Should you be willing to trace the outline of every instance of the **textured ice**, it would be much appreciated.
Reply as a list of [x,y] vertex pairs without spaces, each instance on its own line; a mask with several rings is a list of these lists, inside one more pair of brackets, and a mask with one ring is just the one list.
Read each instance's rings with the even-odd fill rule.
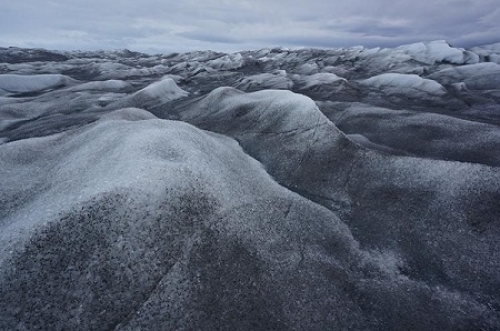
[[99,73],[99,80],[120,80],[129,79],[135,77],[141,77],[155,75],[163,75],[168,72],[169,68],[161,64],[158,64],[152,67],[142,67],[138,68],[134,66],[130,66],[126,64],[106,61],[101,61],[95,65],[93,69]]
[[428,94],[440,96],[446,93],[445,88],[437,82],[429,79],[422,78],[417,75],[409,74],[385,73],[359,82],[363,85],[382,90],[385,93],[418,94]]
[[235,54],[226,55],[216,59],[208,61],[207,64],[210,67],[216,70],[233,70],[238,68],[242,66],[243,60],[243,56],[239,53],[233,53]]
[[241,82],[237,85],[240,89],[249,91],[259,89],[266,89],[264,88],[273,89],[291,89],[294,85],[292,80],[288,78],[287,74],[285,70],[276,70],[270,73],[265,73],[249,76],[241,80]]
[[380,108],[362,104],[353,104],[346,109],[331,117],[337,126],[360,144],[376,150],[381,150],[404,155],[417,155],[422,157],[451,159],[466,162],[480,162],[494,166],[500,166],[500,133],[495,125],[460,119],[440,114],[423,113],[410,111]]
[[70,78],[63,75],[57,74],[33,75],[2,74],[0,77],[0,95],[35,92],[39,92],[44,91],[58,87],[64,86],[74,83]]
[[107,113],[100,118],[101,121],[117,120],[136,121],[155,119],[157,119],[157,117],[145,110],[137,108],[123,108]]
[[343,82],[347,82],[347,80],[336,75],[332,73],[317,73],[307,77],[302,78],[305,82],[305,88],[309,88],[322,85],[335,83],[340,81]]
[[318,74],[319,68],[317,64],[315,63],[307,63],[303,64],[294,69],[294,73],[305,75],[309,75]]
[[390,49],[270,49],[229,54],[203,51],[180,54],[151,55],[125,51],[45,52],[40,50],[0,49],[0,72],[26,81],[2,80],[25,90],[0,95],[0,330],[405,330],[496,330],[500,328],[500,259],[498,221],[500,210],[500,93],[495,44],[464,50],[438,40]]
[[396,48],[396,51],[401,51],[409,55],[415,60],[431,64],[435,62],[446,62],[456,64],[470,64],[479,62],[479,58],[477,54],[466,50],[452,47],[444,40],[437,40],[439,41],[421,42],[403,46]]
[[108,80],[106,81],[99,81],[84,83],[76,86],[71,89],[74,91],[86,91],[90,90],[107,91],[120,91],[132,88],[131,87],[131,84],[124,81],[118,80]]
[[170,78],[166,78],[162,80],[154,83],[135,93],[135,96],[156,98],[162,101],[168,101],[173,100],[187,96],[188,94],[187,92],[178,87],[174,80]]
[[500,64],[489,62],[480,63],[444,69],[430,75],[430,77],[447,84],[459,83],[464,82],[467,88],[475,90],[487,90],[498,89],[500,85]]
[[195,61],[183,61],[177,64],[176,64],[169,68],[169,73],[175,74],[179,74],[181,73],[186,74],[194,72],[201,69],[205,69],[205,66],[200,63],[201,62]]
[[488,45],[480,46],[479,46],[472,48],[472,51],[484,58],[486,60],[500,64],[500,43],[497,43]]
[[183,98],[189,95],[189,93],[178,86],[173,79],[167,76],[160,80],[152,83],[136,92],[121,98],[113,98],[109,102],[105,102],[106,106],[112,109],[116,109],[134,107],[145,109],[152,108],[160,104]]

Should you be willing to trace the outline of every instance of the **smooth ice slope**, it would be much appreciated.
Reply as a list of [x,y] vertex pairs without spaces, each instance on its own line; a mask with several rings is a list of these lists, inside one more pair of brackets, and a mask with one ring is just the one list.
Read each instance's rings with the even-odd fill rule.
[[442,85],[432,80],[422,78],[417,75],[393,73],[386,73],[361,81],[362,85],[378,89],[385,93],[391,94],[392,93],[396,93],[412,95],[423,95],[427,94],[440,96],[446,93],[446,91]]
[[2,74],[0,77],[0,95],[4,95],[22,93],[39,92],[71,84],[72,80],[63,75],[57,74],[31,75]]
[[154,83],[135,93],[134,96],[140,98],[153,98],[158,99],[162,102],[169,101],[184,97],[188,95],[188,93],[177,86],[174,80],[170,78],[166,78],[162,80]]
[[329,84],[335,83],[340,81],[343,82],[347,82],[347,80],[336,75],[332,73],[318,73],[311,75],[303,78],[303,79],[305,83],[304,88],[308,88]]

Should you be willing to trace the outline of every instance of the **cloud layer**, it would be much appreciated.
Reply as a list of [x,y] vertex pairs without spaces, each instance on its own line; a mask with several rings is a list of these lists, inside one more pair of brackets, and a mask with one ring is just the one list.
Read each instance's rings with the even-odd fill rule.
[[466,47],[500,41],[500,9],[496,0],[440,0],[433,2],[406,0],[397,1],[377,0],[326,1],[322,0],[299,1],[287,0],[266,1],[262,0],[247,1],[207,0],[202,2],[193,0],[175,1],[144,0],[140,1],[123,0],[119,2],[107,0],[58,0],[46,1],[25,0],[21,1],[5,1],[0,4],[0,46],[42,47],[52,49],[108,49],[123,48],[151,52],[166,52],[205,49],[232,51],[273,46],[296,47],[345,47],[357,45],[386,47],[423,40],[444,39],[457,46]]

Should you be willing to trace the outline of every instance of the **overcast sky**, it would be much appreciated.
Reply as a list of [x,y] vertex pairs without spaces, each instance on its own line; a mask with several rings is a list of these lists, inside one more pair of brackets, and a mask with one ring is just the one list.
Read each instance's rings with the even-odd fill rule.
[[300,1],[284,0],[126,0],[1,0],[0,5],[0,46],[40,47],[50,49],[128,49],[153,53],[196,50],[234,51],[278,46],[295,48],[302,47],[333,48],[360,45],[390,47],[418,41],[444,39],[455,46],[466,47],[500,41],[500,4],[498,0],[377,0],[345,0],[339,1],[317,0]]

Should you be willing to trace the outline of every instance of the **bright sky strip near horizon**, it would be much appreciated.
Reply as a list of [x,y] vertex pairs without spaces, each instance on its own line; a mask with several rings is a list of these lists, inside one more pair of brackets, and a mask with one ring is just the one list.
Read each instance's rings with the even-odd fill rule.
[[446,0],[426,1],[404,0],[345,0],[339,1],[317,0],[302,1],[284,0],[232,0],[183,0],[113,0],[8,0],[0,2],[0,47],[15,46],[67,50],[127,49],[151,53],[181,52],[196,50],[212,50],[229,52],[278,46],[294,48],[306,47],[319,48],[334,48],[361,45],[368,47],[392,47],[419,41],[446,40],[454,46],[466,48],[500,41],[500,6],[497,0]]

